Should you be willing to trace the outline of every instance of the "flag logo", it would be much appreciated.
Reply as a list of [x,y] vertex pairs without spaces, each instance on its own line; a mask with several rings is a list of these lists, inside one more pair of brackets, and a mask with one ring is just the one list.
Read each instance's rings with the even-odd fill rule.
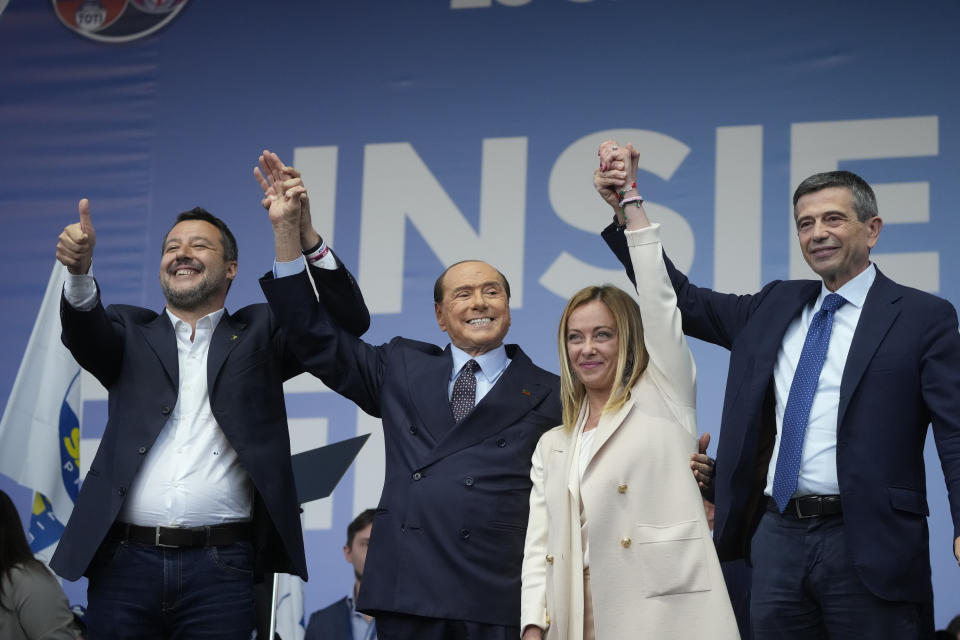
[[186,0],[51,0],[56,14],[64,25],[79,34],[97,41],[113,43],[132,41],[146,36],[160,29],[173,19],[186,4]]

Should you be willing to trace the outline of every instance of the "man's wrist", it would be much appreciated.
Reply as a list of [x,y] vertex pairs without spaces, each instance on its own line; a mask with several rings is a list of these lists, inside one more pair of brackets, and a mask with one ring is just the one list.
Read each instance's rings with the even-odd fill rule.
[[304,236],[306,235],[301,234],[301,246],[303,255],[309,255],[319,250],[324,244],[322,237],[314,231],[312,235]]

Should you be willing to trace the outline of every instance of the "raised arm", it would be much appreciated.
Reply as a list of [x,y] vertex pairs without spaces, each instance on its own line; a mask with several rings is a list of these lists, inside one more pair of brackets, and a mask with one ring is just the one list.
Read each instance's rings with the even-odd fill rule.
[[[745,295],[723,294],[691,284],[685,275],[676,268],[665,253],[663,259],[670,281],[676,295],[678,307],[682,315],[682,326],[686,335],[730,349],[734,341],[758,303],[761,295]],[[624,207],[618,206],[621,200],[639,196],[636,190],[635,164],[628,167],[623,158],[611,158],[605,162],[602,156],[601,167],[595,171],[594,182],[597,191],[613,210],[615,215],[614,221],[603,230],[601,235],[613,253],[623,265],[629,279],[636,284],[636,276],[626,239],[627,221],[624,216]],[[628,145],[634,164],[636,151]],[[628,213],[633,205],[627,203],[625,209]],[[628,173],[634,171],[628,181]]]
[[[650,371],[658,385],[673,401],[687,408],[696,407],[695,368],[691,352],[683,333],[681,315],[677,307],[677,299],[665,266],[658,224],[651,224],[644,209],[642,199],[637,192],[635,184],[638,154],[630,144],[623,148],[612,141],[605,141],[600,148],[601,166],[612,167],[611,172],[622,173],[615,167],[623,166],[624,182],[617,193],[619,214],[626,227],[625,235],[632,266],[636,276],[636,287],[643,325],[645,347],[650,357]],[[599,193],[608,203],[612,203],[610,179],[595,173],[595,184]],[[689,422],[692,416],[684,416],[684,422]]]
[[[353,335],[360,336],[370,327],[370,316],[360,289],[352,275],[314,229],[311,217],[309,196],[299,171],[291,166],[285,165],[275,153],[265,150],[260,156],[253,174],[263,192],[262,206],[268,211],[272,224],[286,215],[290,217],[282,231],[284,240],[283,253],[287,261],[299,259],[301,253],[307,258],[310,274],[319,295],[335,323]],[[295,249],[292,219],[297,204],[299,205],[298,232],[299,248]]]
[[110,388],[119,373],[123,349],[122,332],[116,328],[101,303],[98,288],[90,272],[96,239],[89,201],[85,198],[78,201],[79,221],[66,226],[57,239],[56,258],[66,267],[68,274],[61,303],[62,341],[82,367],[92,373],[105,387]]

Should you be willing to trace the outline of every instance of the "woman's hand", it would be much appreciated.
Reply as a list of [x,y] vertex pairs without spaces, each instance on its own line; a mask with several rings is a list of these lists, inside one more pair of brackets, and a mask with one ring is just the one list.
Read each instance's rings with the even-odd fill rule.
[[620,192],[626,187],[631,189],[635,181],[638,168],[638,153],[630,143],[623,147],[613,140],[607,140],[601,144],[598,154],[600,161],[600,167],[594,172],[594,186],[603,199],[612,207],[617,215],[621,214],[619,203],[622,198]]

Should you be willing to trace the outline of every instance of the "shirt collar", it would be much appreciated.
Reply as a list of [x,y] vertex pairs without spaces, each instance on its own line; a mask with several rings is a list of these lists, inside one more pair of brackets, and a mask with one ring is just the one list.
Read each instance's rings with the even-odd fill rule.
[[[225,307],[204,316],[197,321],[197,328],[208,329],[212,332],[217,327],[225,312]],[[167,308],[164,309],[175,330],[180,323],[187,324],[186,322],[175,315]]]
[[451,343],[450,347],[453,359],[453,364],[450,379],[456,378],[465,363],[471,359],[475,360],[480,368],[480,373],[490,382],[496,379],[509,363],[509,359],[504,344],[479,356],[471,356]]
[[[839,294],[850,304],[858,308],[862,308],[868,293],[876,277],[876,266],[871,262],[867,268],[862,272],[839,288],[835,293]],[[828,290],[824,284],[822,284],[821,291],[813,309],[818,310],[821,308],[824,298],[832,292]]]

